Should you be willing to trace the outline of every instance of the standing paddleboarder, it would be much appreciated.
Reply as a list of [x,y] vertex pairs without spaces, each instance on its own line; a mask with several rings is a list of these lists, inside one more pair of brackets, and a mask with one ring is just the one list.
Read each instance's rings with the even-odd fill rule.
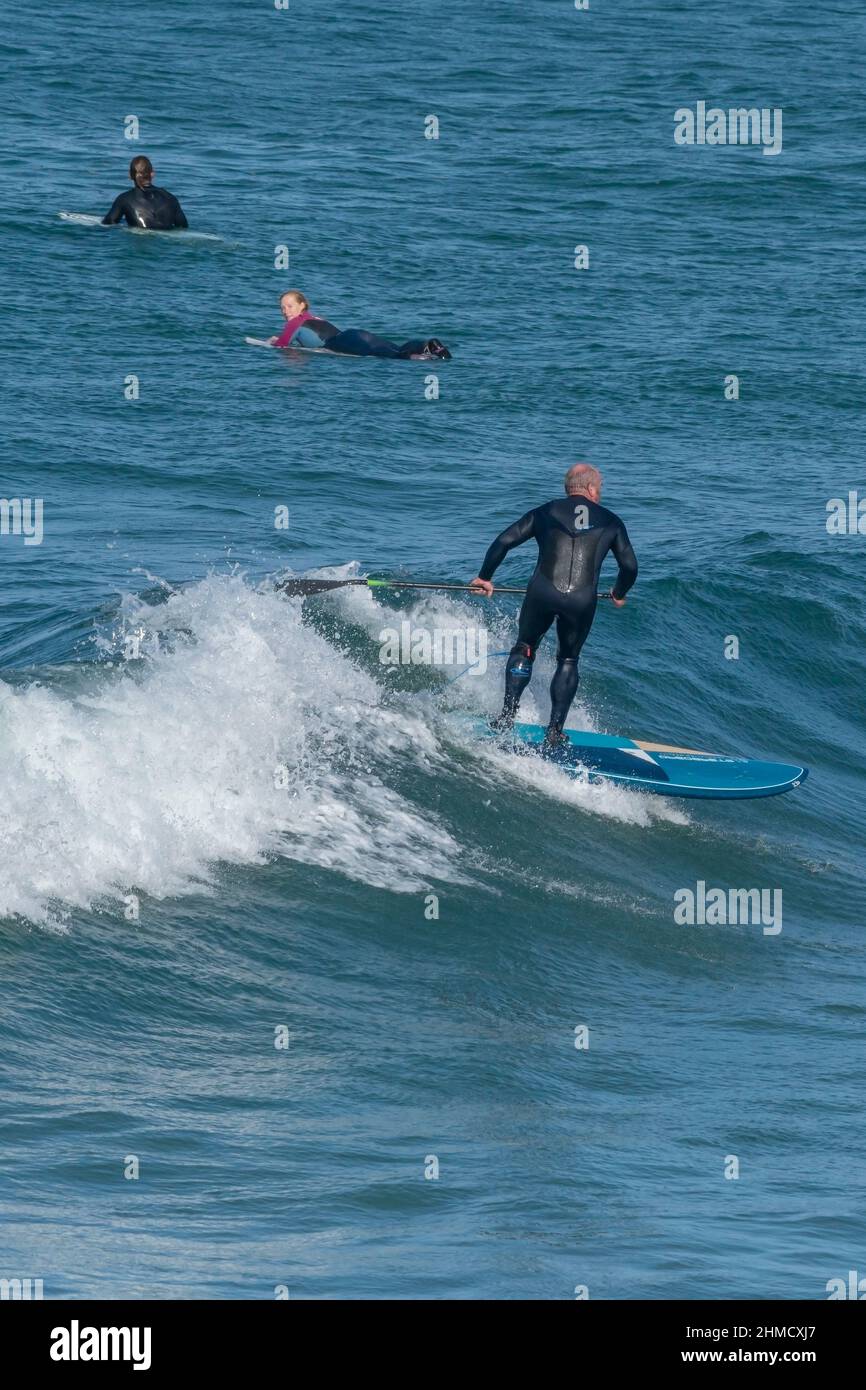
[[130,226],[153,230],[166,230],[188,228],[188,222],[177,198],[167,190],[153,186],[154,169],[150,160],[146,156],[140,155],[132,158],[129,169],[129,175],[134,187],[118,196],[102,221],[104,225],[114,225],[125,219]]
[[622,607],[639,569],[623,520],[600,504],[602,478],[597,469],[579,462],[564,475],[566,497],[552,500],[532,510],[500,534],[492,543],[471,589],[490,597],[494,591],[492,576],[510,550],[532,538],[539,544],[538,563],[528,586],[519,619],[518,640],[511,650],[506,667],[505,694],[502,712],[492,723],[497,730],[506,731],[512,728],[522,694],[530,681],[538,643],[556,619],[558,644],[557,663],[550,689],[551,711],[544,744],[549,750],[564,741],[563,726],[579,684],[578,660],[595,615],[599,574],[604,557],[611,551],[619,566],[619,575],[609,595],[616,607]]

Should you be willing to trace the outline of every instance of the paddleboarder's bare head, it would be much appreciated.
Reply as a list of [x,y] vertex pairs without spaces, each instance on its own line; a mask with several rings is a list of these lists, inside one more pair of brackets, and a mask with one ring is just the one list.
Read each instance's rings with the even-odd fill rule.
[[155,171],[150,160],[146,156],[138,155],[131,160],[129,168],[129,177],[138,188],[146,188],[152,184]]
[[602,476],[598,470],[590,465],[581,462],[575,464],[568,469],[564,479],[565,493],[570,496],[575,495],[585,496],[595,503],[599,503],[602,489]]
[[285,319],[290,320],[303,313],[309,309],[309,301],[299,290],[293,289],[283,293],[280,298],[280,307]]

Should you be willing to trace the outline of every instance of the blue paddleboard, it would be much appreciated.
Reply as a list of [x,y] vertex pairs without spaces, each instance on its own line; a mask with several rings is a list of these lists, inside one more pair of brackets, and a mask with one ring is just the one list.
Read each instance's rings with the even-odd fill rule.
[[[610,782],[642,791],[669,796],[726,799],[763,797],[780,794],[800,785],[808,775],[808,770],[801,766],[719,755],[605,734],[566,729],[567,744],[544,756],[546,760],[576,777],[584,777],[591,782]],[[497,734],[484,719],[471,719],[469,724],[477,735],[507,743],[510,739],[517,753],[541,754],[545,730],[541,725],[515,724],[512,735]]]

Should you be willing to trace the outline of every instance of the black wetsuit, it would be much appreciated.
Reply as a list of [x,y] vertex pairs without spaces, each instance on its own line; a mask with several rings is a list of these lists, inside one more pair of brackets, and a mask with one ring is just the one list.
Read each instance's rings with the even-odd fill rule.
[[523,692],[529,682],[538,643],[556,619],[558,644],[557,665],[551,685],[550,732],[560,733],[578,686],[578,657],[594,620],[600,569],[605,556],[611,551],[620,568],[612,593],[618,598],[624,597],[637,578],[637,563],[625,526],[617,515],[580,494],[557,498],[529,512],[493,540],[478,575],[489,581],[509,550],[531,539],[536,539],[540,554],[520,612],[518,639],[507,662],[505,701],[498,725],[507,728],[513,721]]
[[123,219],[131,226],[155,230],[166,230],[188,227],[188,222],[176,197],[166,190],[152,185],[136,186],[120,194],[115,200],[110,210],[102,220],[104,225],[116,225]]
[[411,340],[399,346],[366,330],[349,329],[341,331],[328,321],[314,317],[307,320],[296,333],[300,346],[307,346],[311,334],[315,334],[320,345],[331,351],[348,355],[406,359],[414,357],[439,357],[450,359],[451,353],[437,340]]
[[400,345],[365,330],[350,329],[339,332],[326,342],[327,350],[350,355],[406,359],[423,354],[426,345],[425,341],[412,340]]

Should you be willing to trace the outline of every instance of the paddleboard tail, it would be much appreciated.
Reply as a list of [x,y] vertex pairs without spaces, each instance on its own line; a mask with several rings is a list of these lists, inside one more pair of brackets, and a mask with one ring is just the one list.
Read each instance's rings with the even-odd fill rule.
[[[571,775],[593,782],[605,781],[654,794],[688,798],[719,799],[748,799],[778,795],[801,785],[809,774],[805,766],[713,754],[691,749],[587,731],[564,730],[564,741],[551,750],[544,749],[545,728],[539,725],[515,724],[510,736],[515,752],[540,754]],[[471,730],[481,738],[504,739],[485,720],[469,719]]]

